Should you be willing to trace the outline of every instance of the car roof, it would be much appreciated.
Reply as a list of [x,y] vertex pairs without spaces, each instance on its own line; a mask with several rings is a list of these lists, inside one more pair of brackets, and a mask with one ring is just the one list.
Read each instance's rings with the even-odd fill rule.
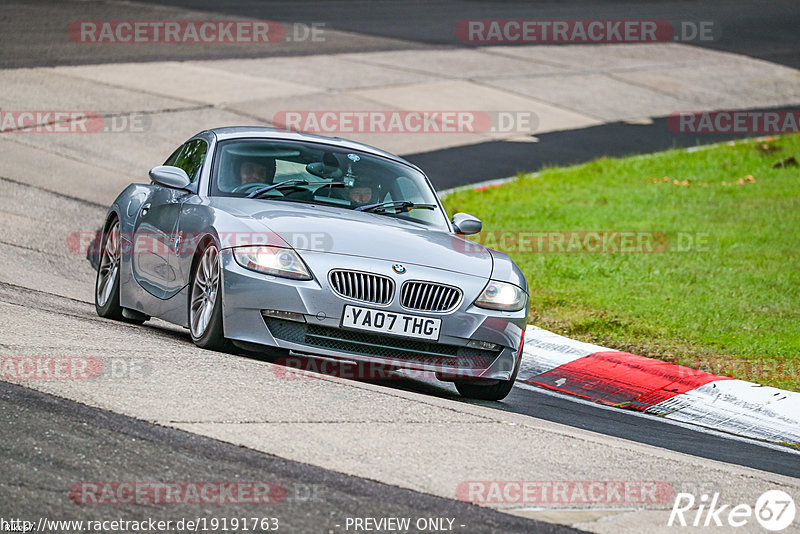
[[211,129],[198,133],[195,138],[207,132],[212,133],[219,141],[242,138],[258,138],[303,141],[327,144],[340,148],[356,150],[387,158],[407,165],[422,172],[417,166],[396,155],[372,146],[337,137],[330,137],[287,130],[267,127],[252,127],[239,126],[235,127],[223,127]]

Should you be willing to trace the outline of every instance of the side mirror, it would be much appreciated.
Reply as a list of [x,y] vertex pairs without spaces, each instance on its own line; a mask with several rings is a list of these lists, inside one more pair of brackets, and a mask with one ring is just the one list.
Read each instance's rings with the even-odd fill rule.
[[155,167],[149,171],[150,178],[156,183],[165,187],[176,189],[187,189],[191,183],[190,179],[184,170],[177,167],[164,165]]
[[453,215],[451,222],[457,234],[466,235],[478,234],[482,228],[482,222],[478,218],[466,213],[457,213]]

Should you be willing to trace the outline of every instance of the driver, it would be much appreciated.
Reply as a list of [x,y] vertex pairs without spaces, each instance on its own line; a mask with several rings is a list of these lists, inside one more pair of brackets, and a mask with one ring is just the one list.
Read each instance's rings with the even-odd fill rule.
[[265,165],[252,161],[244,161],[240,168],[240,181],[242,184],[255,182],[262,183],[266,180],[266,176],[267,170]]
[[241,185],[252,183],[260,183],[267,184],[271,183],[274,177],[275,169],[275,159],[244,159],[239,165],[238,177]]

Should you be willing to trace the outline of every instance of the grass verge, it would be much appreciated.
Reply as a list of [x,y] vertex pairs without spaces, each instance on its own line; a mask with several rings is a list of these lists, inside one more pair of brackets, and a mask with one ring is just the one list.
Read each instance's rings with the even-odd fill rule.
[[469,212],[484,220],[484,230],[475,240],[509,253],[524,271],[530,285],[530,322],[567,336],[613,348],[786,389],[800,390],[800,147],[800,134],[700,148],[691,152],[682,149],[626,158],[604,158],[580,165],[546,169],[534,175],[522,175],[503,186],[453,192],[443,200],[449,213]]

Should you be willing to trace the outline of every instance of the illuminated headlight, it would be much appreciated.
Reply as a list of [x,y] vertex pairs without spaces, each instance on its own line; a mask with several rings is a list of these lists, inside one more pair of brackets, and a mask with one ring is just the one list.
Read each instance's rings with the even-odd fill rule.
[[243,267],[256,271],[267,274],[299,280],[311,280],[312,278],[307,268],[297,253],[291,249],[269,246],[246,246],[234,248],[233,253],[236,262]]
[[526,305],[527,295],[522,289],[512,284],[498,281],[490,280],[485,289],[475,302],[476,306],[489,309],[507,311],[516,311],[520,310]]

